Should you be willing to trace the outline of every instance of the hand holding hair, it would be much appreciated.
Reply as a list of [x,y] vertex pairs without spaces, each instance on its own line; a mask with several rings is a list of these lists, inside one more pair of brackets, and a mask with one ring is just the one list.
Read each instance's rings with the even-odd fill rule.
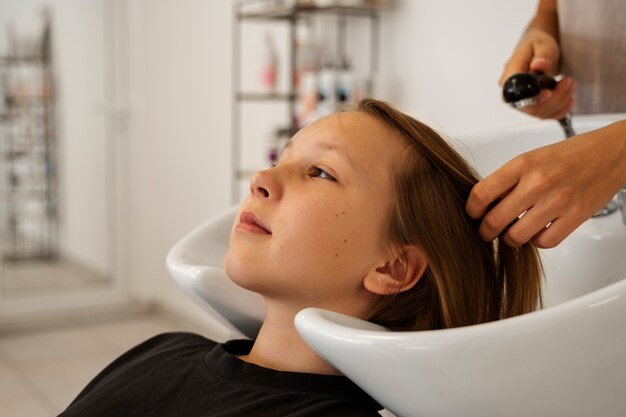
[[[502,233],[504,241],[511,246],[518,246],[529,241],[541,248],[550,248],[556,246],[600,208],[610,201],[619,189],[626,185],[626,121],[621,121],[598,130],[579,135],[566,140],[525,153],[513,159],[475,185],[467,202],[466,208],[469,215],[477,219],[483,218],[478,232],[485,241],[493,240]],[[493,208],[488,207],[499,199]]]

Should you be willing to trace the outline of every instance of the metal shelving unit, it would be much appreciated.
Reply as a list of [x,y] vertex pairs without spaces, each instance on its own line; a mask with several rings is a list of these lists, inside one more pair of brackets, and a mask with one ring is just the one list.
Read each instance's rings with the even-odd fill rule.
[[0,57],[0,80],[2,87],[0,114],[0,236],[0,255],[4,261],[20,261],[55,257],[58,252],[58,235],[56,145],[54,130],[54,97],[52,85],[52,71],[49,32],[42,42],[41,51],[35,55],[17,55]]
[[[298,98],[297,86],[295,85],[297,40],[296,35],[297,26],[306,20],[318,15],[328,15],[337,17],[337,55],[343,57],[348,49],[346,33],[349,18],[353,17],[366,19],[370,21],[369,58],[369,80],[368,93],[372,93],[371,81],[378,68],[379,52],[379,33],[381,5],[372,3],[357,7],[353,6],[328,6],[320,7],[300,5],[267,7],[261,11],[249,11],[251,5],[268,4],[272,3],[264,0],[242,0],[235,3],[233,33],[233,86],[232,147],[231,151],[233,172],[231,198],[233,204],[239,202],[239,180],[248,176],[251,170],[243,169],[241,161],[242,140],[241,129],[242,117],[241,104],[245,102],[283,102],[288,104],[286,130],[294,134],[298,129],[296,117],[296,106]],[[260,93],[241,91],[242,25],[246,22],[265,22],[269,24],[288,24],[289,69],[287,74],[288,84],[287,92],[282,93]]]

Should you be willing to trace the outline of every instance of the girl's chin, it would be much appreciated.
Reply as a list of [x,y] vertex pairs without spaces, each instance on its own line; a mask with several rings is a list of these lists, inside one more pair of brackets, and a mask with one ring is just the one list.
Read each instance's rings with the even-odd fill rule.
[[255,277],[254,271],[250,271],[250,266],[238,261],[233,260],[227,256],[225,262],[225,272],[228,278],[235,284],[242,288],[255,292],[259,292],[259,278]]

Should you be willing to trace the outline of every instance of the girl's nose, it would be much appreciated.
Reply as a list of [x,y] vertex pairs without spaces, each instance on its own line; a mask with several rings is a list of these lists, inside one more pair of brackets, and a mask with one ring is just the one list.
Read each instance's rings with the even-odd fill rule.
[[250,182],[250,195],[256,198],[269,199],[274,199],[278,198],[280,191],[280,185],[278,179],[270,171],[277,169],[275,168],[272,170],[268,169],[254,173],[251,177]]

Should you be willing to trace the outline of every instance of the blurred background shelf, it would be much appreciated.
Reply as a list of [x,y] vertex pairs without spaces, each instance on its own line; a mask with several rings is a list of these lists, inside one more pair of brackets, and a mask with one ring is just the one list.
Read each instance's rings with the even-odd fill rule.
[[236,15],[238,19],[243,20],[247,19],[268,20],[287,20],[314,14],[338,14],[343,13],[351,15],[368,15],[373,13],[377,13],[383,8],[388,7],[388,2],[376,2],[374,3],[368,3],[358,6],[334,5],[326,6],[304,5],[295,5],[291,6],[287,5],[269,6],[266,10],[254,11],[245,10],[246,7],[250,9],[251,5],[244,6],[244,10],[240,10]]
[[0,256],[4,261],[14,262],[54,258],[58,253],[57,177],[56,172],[57,159],[54,121],[55,107],[50,39],[50,22],[48,19],[38,41],[26,46],[15,45],[8,55],[0,57],[0,196],[3,203],[0,207],[0,233],[2,237]]
[[287,93],[267,93],[241,92],[236,95],[236,100],[239,101],[286,101],[293,100],[297,97],[295,94]]
[[[380,13],[390,8],[391,2],[382,0],[347,1],[257,0],[241,0],[234,5],[233,44],[233,96],[231,153],[232,177],[231,199],[233,204],[240,202],[242,191],[247,188],[246,181],[250,174],[263,167],[257,154],[255,163],[244,159],[243,154],[265,152],[265,166],[269,166],[281,152],[283,144],[304,125],[319,115],[320,103],[329,108],[333,104],[356,102],[359,96],[372,94],[379,61]],[[282,57],[274,57],[276,66],[269,75],[264,73],[263,63],[255,62],[248,57],[258,52],[249,41],[259,36],[243,36],[244,26],[253,25],[280,28],[273,33],[270,28],[265,31],[267,52],[276,54],[281,48],[273,43],[273,34],[278,33],[279,43],[286,42]],[[323,71],[349,71],[353,77],[357,70],[364,76],[358,94],[356,84],[348,94],[334,85],[329,88],[322,86]],[[259,67],[264,82],[274,84],[263,86],[266,91],[261,91],[260,85],[244,85],[242,80],[243,66],[252,64]],[[244,108],[252,114],[267,114],[272,116],[271,133],[247,125]],[[367,59],[357,63],[352,54],[357,48],[356,42],[366,44]],[[350,40],[347,32],[358,24],[366,28],[361,38]],[[305,39],[302,33],[308,33],[322,18],[321,30]],[[259,139],[269,143],[265,150],[260,150]],[[318,105],[318,109],[307,113],[302,109]]]

